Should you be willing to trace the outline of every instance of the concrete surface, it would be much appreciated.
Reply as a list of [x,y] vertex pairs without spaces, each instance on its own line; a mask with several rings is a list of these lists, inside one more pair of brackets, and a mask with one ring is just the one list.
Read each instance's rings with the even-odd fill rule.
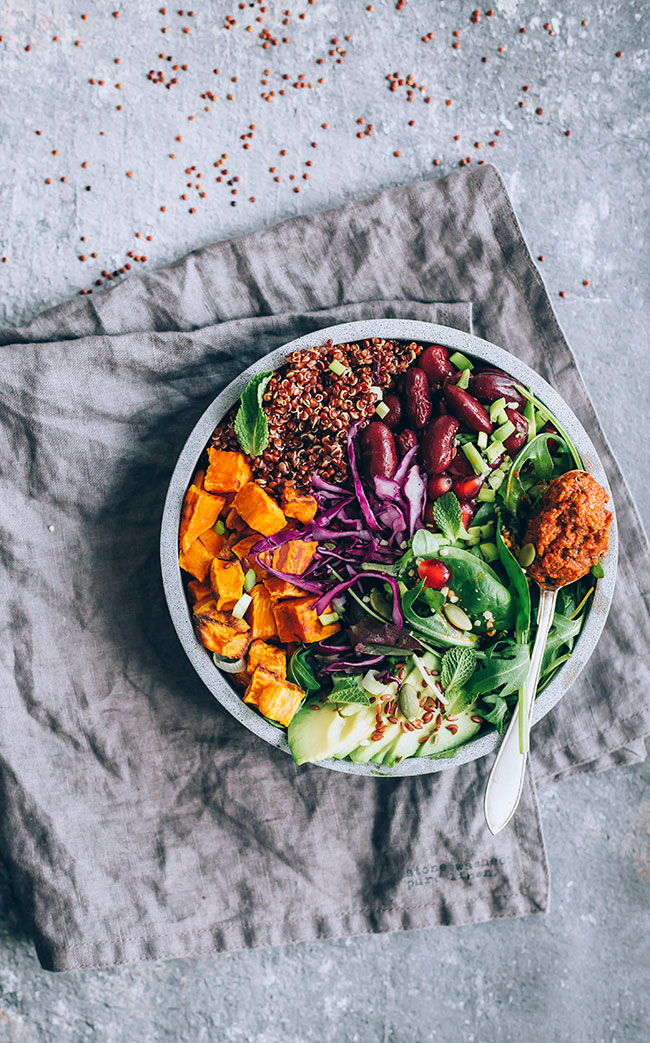
[[[493,0],[494,16],[471,23],[472,5],[449,0],[408,0],[398,12],[394,0],[339,0],[301,0],[247,4],[196,1],[194,18],[143,0],[9,1],[0,13],[0,134],[3,161],[0,202],[0,324],[17,324],[129,262],[134,270],[167,263],[195,246],[393,185],[450,171],[466,156],[493,160],[503,173],[561,320],[644,517],[650,508],[648,306],[650,247],[647,99],[649,71],[647,5],[643,0],[569,0],[543,7],[531,0]],[[190,1041],[272,1043],[427,1041],[633,1043],[649,1038],[648,903],[650,884],[650,767],[645,764],[554,785],[540,795],[553,883],[553,911],[545,918],[350,940],[54,976],[39,970],[20,914],[4,888],[0,945],[0,1040],[41,1043]],[[391,92],[385,75],[395,71],[428,86],[408,103],[405,86]],[[179,80],[171,89],[147,78],[151,70]],[[258,33],[265,27],[281,42],[264,50]],[[226,152],[227,176],[212,166]],[[313,88],[293,88],[302,73]],[[285,8],[292,7],[290,26],[281,25]],[[356,137],[371,122],[372,135]]]

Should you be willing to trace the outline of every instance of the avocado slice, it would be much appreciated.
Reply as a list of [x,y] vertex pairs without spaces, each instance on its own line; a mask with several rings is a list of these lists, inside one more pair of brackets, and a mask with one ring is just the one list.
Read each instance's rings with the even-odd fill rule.
[[[372,760],[377,762],[381,761],[387,749],[396,738],[402,734],[399,724],[388,726],[382,738],[376,741],[371,741],[366,745],[359,745],[349,752],[350,758],[356,763],[365,764]],[[372,725],[364,738],[368,739],[374,730],[375,724],[375,718],[373,717]]]
[[471,738],[480,728],[481,724],[470,720],[475,711],[471,707],[457,714],[457,719],[454,723],[458,726],[458,731],[454,734],[446,727],[444,721],[438,732],[439,738],[436,745],[433,741],[433,735],[424,743],[418,746],[415,752],[415,756],[438,756],[463,744]]
[[[375,725],[375,712],[372,707],[356,706],[339,707],[334,704],[325,703],[315,710],[308,705],[303,707],[294,717],[288,726],[288,741],[294,761],[299,764],[318,761],[334,757],[344,757],[359,744],[361,740],[371,735]],[[343,709],[347,716],[340,716],[339,709]]]

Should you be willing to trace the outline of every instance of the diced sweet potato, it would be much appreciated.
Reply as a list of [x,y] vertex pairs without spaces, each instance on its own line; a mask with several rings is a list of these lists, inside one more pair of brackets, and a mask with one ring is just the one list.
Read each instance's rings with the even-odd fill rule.
[[245,537],[232,546],[232,550],[236,557],[243,563],[247,563],[252,549],[261,538],[259,534],[253,534],[255,535]]
[[250,591],[252,602],[246,614],[251,626],[251,639],[264,639],[277,636],[277,628],[270,595],[263,584],[256,584]]
[[179,532],[179,544],[182,552],[187,551],[193,542],[207,530],[211,529],[224,506],[224,501],[223,497],[213,496],[192,482],[186,493],[182,509]]
[[281,505],[284,512],[287,517],[294,518],[306,524],[314,519],[317,509],[317,501],[313,496],[299,492],[293,485],[285,485],[282,495]]
[[216,557],[212,561],[210,567],[210,583],[216,597],[218,609],[232,609],[243,593],[244,573],[238,560],[226,561]]
[[234,508],[231,508],[226,517],[225,522],[226,527],[229,531],[233,531],[237,533],[241,536],[241,534],[250,532],[250,528]]
[[213,595],[211,586],[197,580],[193,580],[188,583],[188,592],[191,604],[199,603],[203,601],[212,599]]
[[250,465],[242,453],[224,451],[209,447],[208,451],[209,465],[204,480],[204,487],[207,491],[220,493],[240,490],[252,479],[252,473]]
[[194,615],[195,628],[200,641],[209,650],[229,658],[237,659],[244,656],[251,639],[249,624],[244,620],[233,617],[231,613],[219,611],[214,600],[199,606]]
[[250,528],[267,536],[274,535],[286,526],[286,518],[276,501],[271,498],[262,487],[253,482],[249,482],[237,494],[234,501],[234,507],[241,517],[246,521]]
[[202,583],[204,583],[208,575],[211,562],[214,556],[201,539],[196,539],[185,552],[181,552],[179,556],[179,563],[181,568],[185,571],[189,573]]
[[309,643],[325,639],[338,631],[341,627],[338,622],[323,626],[313,608],[319,596],[315,595],[298,599],[293,599],[276,603],[273,609],[279,637],[282,642],[297,640]]
[[244,701],[257,707],[263,715],[287,727],[303,701],[305,693],[301,688],[285,680],[279,678],[260,664],[254,671],[244,697]]
[[252,641],[248,652],[247,663],[249,672],[252,673],[257,667],[261,665],[271,672],[282,678],[286,678],[286,654],[284,649],[278,648],[261,640],[257,639]]
[[[271,558],[272,567],[280,571],[295,575],[300,575],[304,573],[315,555],[318,545],[317,541],[292,540],[273,551]],[[260,558],[264,562],[264,555]]]
[[290,582],[271,575],[268,575],[264,580],[264,584],[274,602],[284,598],[293,597],[304,597],[305,591],[294,584]]
[[215,556],[217,556],[226,544],[226,535],[215,532],[214,529],[209,529],[200,537],[202,544]]

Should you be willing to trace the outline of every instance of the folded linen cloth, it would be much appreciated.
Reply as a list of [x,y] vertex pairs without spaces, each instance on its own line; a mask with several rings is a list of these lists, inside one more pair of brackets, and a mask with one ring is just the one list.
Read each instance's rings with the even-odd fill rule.
[[595,654],[571,692],[534,731],[534,773],[540,781],[641,758],[650,723],[648,659],[632,652],[650,637],[648,615],[639,611],[650,588],[646,546],[634,507],[607,445],[496,171],[489,168],[410,186],[201,250],[168,269],[131,279],[112,291],[53,308],[22,329],[1,331],[0,500],[4,641],[0,649],[0,836],[7,867],[31,923],[41,965],[58,970],[363,933],[475,922],[542,911],[548,904],[548,875],[531,774],[514,824],[494,839],[483,825],[481,797],[489,762],[475,762],[425,777],[375,780],[296,765],[233,721],[196,678],[176,639],[163,600],[158,561],[159,524],[166,487],[178,453],[198,416],[221,388],[255,358],[299,335],[348,319],[388,316],[430,320],[474,331],[526,359],[566,397],[594,439],[612,484],[622,538],[619,584],[612,615]]

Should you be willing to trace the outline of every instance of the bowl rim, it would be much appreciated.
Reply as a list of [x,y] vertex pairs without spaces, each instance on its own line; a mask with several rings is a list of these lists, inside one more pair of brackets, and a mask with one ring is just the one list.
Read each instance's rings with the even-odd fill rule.
[[[535,702],[533,726],[559,702],[585,666],[598,641],[605,624],[614,593],[618,555],[618,534],[615,507],[605,470],[587,432],[563,398],[543,377],[512,353],[466,331],[418,320],[377,318],[340,323],[307,333],[267,353],[235,377],[212,401],[192,429],[180,453],[170,479],[161,521],[160,558],[164,593],[174,628],[188,659],[210,692],[224,708],[251,732],[290,756],[286,732],[255,713],[227,681],[227,676],[216,667],[210,653],[196,640],[178,561],[178,533],[182,503],[194,469],[217,424],[240,397],[249,380],[258,373],[279,368],[291,352],[327,343],[346,343],[376,337],[425,343],[438,343],[503,369],[532,391],[557,418],[577,448],[585,467],[608,492],[612,520],[603,578],[597,582],[590,610],[570,657]],[[495,750],[501,738],[495,729],[484,733],[459,748],[454,756],[439,759],[411,757],[391,768],[332,759],[314,762],[315,766],[360,775],[391,778],[427,774],[451,768],[488,755]]]

